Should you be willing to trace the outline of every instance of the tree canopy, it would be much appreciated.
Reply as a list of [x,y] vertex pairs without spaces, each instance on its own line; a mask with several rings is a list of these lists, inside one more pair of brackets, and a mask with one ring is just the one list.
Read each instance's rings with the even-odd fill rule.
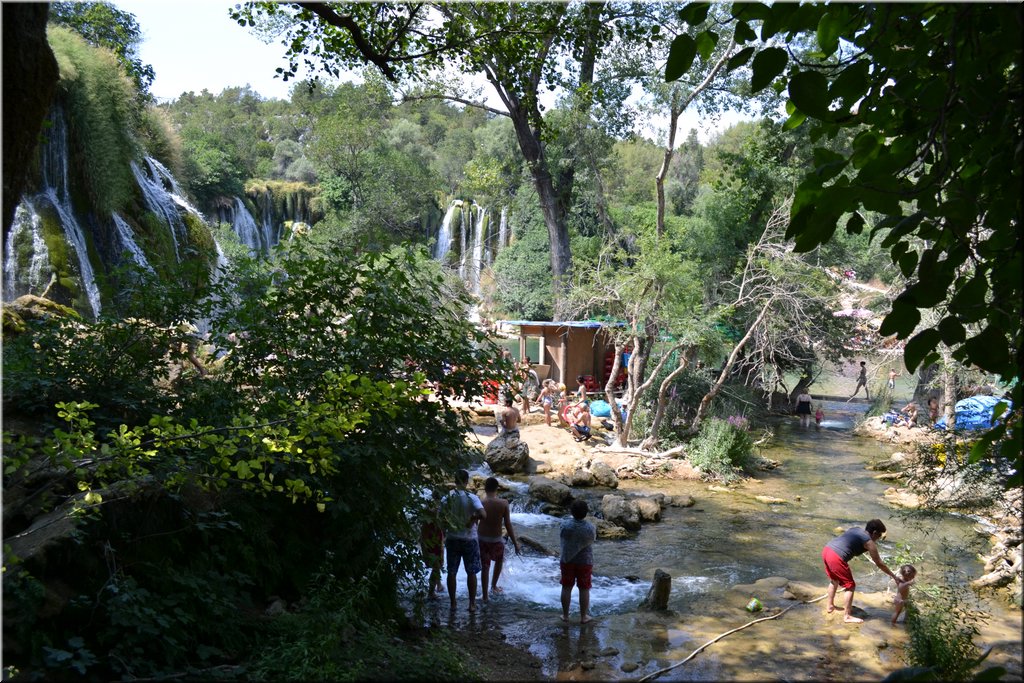
[[[1024,272],[1021,245],[1021,176],[1024,165],[1022,90],[1022,8],[1015,4],[787,4],[736,3],[730,8],[738,41],[746,45],[729,67],[752,63],[751,89],[775,88],[788,93],[786,128],[809,125],[812,140],[822,142],[848,130],[854,139],[846,151],[817,146],[814,151],[814,171],[805,175],[796,191],[788,232],[799,251],[809,251],[830,240],[839,226],[852,235],[867,231],[881,242],[908,281],[879,330],[906,340],[905,361],[909,370],[938,357],[940,344],[953,348],[953,358],[1017,382],[1013,391],[1016,413],[1020,412],[1021,331]],[[696,56],[691,45],[684,42],[674,46],[665,74],[668,81],[687,70]],[[700,25],[708,14],[708,3],[690,3],[682,13],[691,24]],[[817,50],[798,55],[790,46],[799,35],[814,35]],[[717,27],[706,27],[695,42],[717,41]],[[1021,481],[1019,432],[1010,456],[1018,462],[1016,481]],[[924,308],[938,311],[937,322],[921,325]],[[869,224],[868,211],[880,216]]]

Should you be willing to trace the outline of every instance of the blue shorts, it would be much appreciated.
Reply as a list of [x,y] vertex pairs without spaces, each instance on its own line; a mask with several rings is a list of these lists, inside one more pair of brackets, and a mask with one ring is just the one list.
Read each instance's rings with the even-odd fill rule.
[[445,538],[445,544],[447,559],[447,570],[451,575],[458,571],[460,561],[464,562],[466,574],[475,574],[481,571],[482,567],[478,539]]

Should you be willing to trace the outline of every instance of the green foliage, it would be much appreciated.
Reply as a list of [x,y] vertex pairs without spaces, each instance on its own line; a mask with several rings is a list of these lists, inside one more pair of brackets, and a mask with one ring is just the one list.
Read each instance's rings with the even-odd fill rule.
[[970,672],[979,664],[979,649],[972,639],[979,634],[978,625],[986,616],[968,606],[969,597],[963,587],[931,585],[914,586],[913,598],[907,605],[906,625],[909,635],[907,653],[910,664],[928,668],[935,672],[938,680],[966,680]]
[[122,11],[109,2],[65,2],[51,2],[49,21],[70,28],[87,40],[90,44],[113,51],[123,69],[132,79],[139,94],[148,98],[148,90],[155,76],[152,66],[142,62],[138,55],[138,48],[143,39],[142,32],[133,14]]
[[61,70],[60,88],[65,99],[64,115],[67,119],[72,151],[71,169],[78,174],[89,195],[91,209],[99,213],[108,213],[126,206],[135,195],[136,185],[128,163],[138,155],[139,148],[133,136],[139,120],[140,109],[134,97],[135,89],[124,75],[116,58],[109,50],[89,46],[81,37],[64,27],[51,27],[47,35]]
[[395,642],[403,636],[393,621],[366,623],[360,612],[361,601],[356,598],[363,589],[359,583],[340,580],[327,569],[321,569],[311,578],[304,606],[298,612],[281,615],[268,626],[267,634],[248,670],[250,679],[256,681],[298,681],[321,680],[344,681],[385,680],[422,680],[427,671],[431,680],[476,680],[463,662],[463,656],[441,636],[434,634],[425,642]]
[[[792,206],[789,230],[799,251],[808,251],[829,240],[841,224],[848,233],[876,235],[908,281],[879,330],[906,340],[905,362],[910,371],[937,358],[940,343],[951,348],[955,359],[1007,377],[1020,378],[1022,263],[1019,236],[1021,217],[1021,151],[1022,40],[1020,8],[1007,5],[892,5],[854,4],[801,6],[798,12],[785,3],[766,6],[736,3],[731,13],[738,22],[760,21],[762,45],[778,32],[792,41],[795,36],[815,34],[818,49],[804,59],[792,60],[780,46],[762,47],[753,60],[752,89],[763,88],[782,75],[777,87],[789,89],[787,129],[808,122],[814,142],[846,133],[854,136],[850,146],[840,150],[818,147],[814,153],[814,168],[801,182]],[[1016,383],[1012,396],[1017,417],[992,431],[973,456],[1011,461],[1015,472],[1006,485],[1020,485],[1022,475],[1020,437],[1021,383]],[[882,217],[873,227],[867,224],[866,212],[877,212]],[[922,324],[922,310],[934,310],[934,320]],[[757,45],[755,33],[747,39]]]
[[[499,376],[498,350],[461,317],[468,302],[445,291],[436,269],[424,268],[426,257],[412,252],[321,258],[300,247],[281,251],[272,265],[240,262],[236,273],[215,287],[215,296],[202,315],[212,320],[215,346],[227,351],[203,378],[190,369],[168,384],[166,353],[177,364],[192,335],[175,321],[198,317],[188,290],[123,303],[119,312],[142,315],[69,327],[54,323],[27,331],[25,345],[4,353],[5,400],[34,400],[28,407],[40,421],[60,422],[40,439],[5,435],[4,464],[8,480],[24,481],[44,461],[57,484],[40,501],[47,510],[60,507],[82,520],[80,552],[67,556],[82,600],[57,620],[39,619],[32,632],[40,637],[18,650],[17,660],[42,665],[41,646],[53,647],[53,663],[86,666],[85,652],[117,654],[95,666],[96,676],[163,675],[192,661],[222,661],[245,646],[246,631],[238,622],[250,602],[299,592],[325,545],[337,550],[329,569],[345,585],[360,585],[351,613],[372,621],[394,614],[397,583],[420,569],[417,516],[424,504],[417,493],[466,463],[465,425],[448,401],[481,394],[484,380]],[[68,637],[84,638],[78,651],[66,645]],[[49,415],[46,401],[65,399]],[[41,378],[28,376],[36,364],[45,370]],[[439,400],[425,400],[430,386]]]
[[537,211],[528,209],[523,202],[517,202],[523,213],[518,213],[519,220],[511,224],[519,226],[514,234],[514,241],[499,253],[494,263],[495,283],[494,301],[502,315],[513,319],[550,320],[553,314],[553,293],[550,284],[552,280],[546,229]]
[[729,482],[739,477],[737,470],[747,469],[752,462],[753,450],[753,441],[745,425],[734,424],[732,419],[710,418],[702,423],[699,433],[689,445],[687,452],[690,463],[701,470],[705,476]]

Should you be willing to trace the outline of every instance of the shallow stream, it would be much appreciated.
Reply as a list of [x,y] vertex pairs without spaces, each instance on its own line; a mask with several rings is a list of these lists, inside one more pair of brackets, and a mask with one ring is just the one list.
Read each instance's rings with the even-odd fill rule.
[[[677,662],[714,636],[758,618],[742,609],[750,597],[758,597],[768,609],[794,604],[767,590],[734,590],[735,586],[774,576],[809,583],[823,596],[827,585],[820,559],[821,547],[841,528],[863,525],[870,518],[882,518],[889,530],[880,545],[882,557],[892,568],[901,545],[918,558],[919,577],[960,569],[962,582],[981,573],[976,554],[987,547],[987,538],[975,531],[973,519],[949,515],[905,515],[888,507],[882,493],[891,483],[876,480],[864,464],[890,456],[892,447],[850,432],[861,405],[825,404],[828,420],[820,427],[801,428],[794,418],[777,423],[775,444],[760,454],[782,463],[777,469],[761,472],[733,492],[713,491],[705,481],[620,481],[620,493],[690,494],[697,503],[691,508],[664,508],[661,522],[647,523],[628,541],[599,540],[595,546],[591,608],[595,621],[581,626],[575,589],[568,626],[560,621],[558,560],[532,552],[516,557],[509,545],[499,586],[504,589],[469,615],[464,573],[458,575],[458,609],[452,615],[446,597],[430,602],[426,622],[470,629],[498,628],[512,644],[526,647],[542,660],[544,678],[587,680],[636,679]],[[879,678],[902,665],[899,653],[905,631],[889,626],[885,591],[892,589],[891,581],[863,556],[851,564],[857,584],[855,604],[865,609],[866,624],[852,627],[823,614],[823,603],[798,606],[776,620],[757,625],[711,646],[686,665],[660,676],[657,680],[800,680]],[[516,494],[512,517],[516,531],[558,551],[560,518],[527,511],[525,481],[506,481]],[[999,623],[999,644],[1020,671],[1020,615],[995,601],[981,603]],[[657,568],[673,577],[668,613],[637,611]],[[575,489],[595,507],[606,490]],[[753,499],[756,494],[788,502],[770,505]]]

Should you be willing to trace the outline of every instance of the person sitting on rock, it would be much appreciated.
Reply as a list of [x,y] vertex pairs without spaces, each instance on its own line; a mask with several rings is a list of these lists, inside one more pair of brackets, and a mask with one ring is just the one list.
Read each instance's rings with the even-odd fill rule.
[[589,406],[585,401],[581,401],[576,407],[571,418],[571,429],[573,434],[574,440],[578,442],[585,441],[591,438],[591,416]]
[[518,427],[521,417],[520,413],[514,405],[514,400],[512,396],[507,395],[504,402],[506,407],[497,414],[498,437],[503,437],[507,439],[512,438],[518,440],[520,436],[519,427]]

